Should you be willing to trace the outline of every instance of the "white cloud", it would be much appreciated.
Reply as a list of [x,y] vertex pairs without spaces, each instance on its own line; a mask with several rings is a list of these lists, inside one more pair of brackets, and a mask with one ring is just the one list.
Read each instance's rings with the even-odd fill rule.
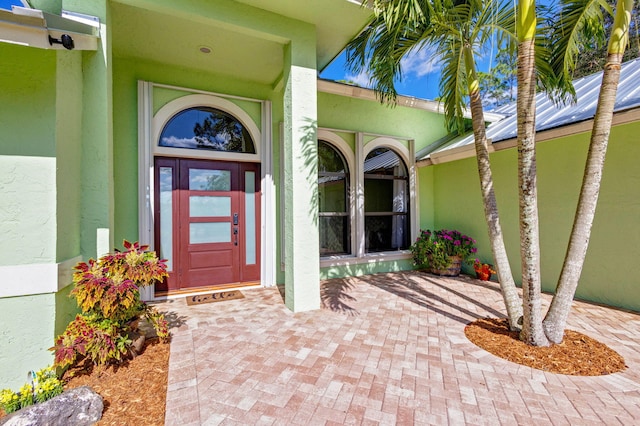
[[162,138],[160,146],[167,146],[181,148],[197,148],[197,141],[193,138],[178,138],[174,136],[171,136]]
[[356,75],[347,75],[343,78],[348,82],[351,82],[361,87],[370,88],[371,88],[371,79],[368,73],[364,71]]
[[415,75],[418,79],[432,73],[437,73],[441,70],[440,59],[436,54],[434,50],[424,47],[416,49],[414,49],[408,52],[408,53],[401,61],[402,70],[405,77]]

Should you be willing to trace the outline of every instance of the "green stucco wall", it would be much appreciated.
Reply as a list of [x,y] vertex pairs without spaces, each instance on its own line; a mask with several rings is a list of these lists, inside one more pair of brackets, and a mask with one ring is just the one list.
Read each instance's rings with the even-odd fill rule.
[[394,272],[413,269],[414,267],[411,260],[403,259],[402,260],[388,261],[380,261],[359,263],[321,268],[320,273],[320,279],[326,279],[339,278],[353,276],[360,276],[370,274],[390,272]]
[[57,283],[56,264],[80,255],[81,131],[82,109],[82,64],[80,52],[50,51],[0,43],[0,88],[0,178],[0,233],[3,243],[0,247],[0,266],[7,266],[0,273],[0,285],[16,294],[15,288],[22,288],[11,268],[20,264],[27,270],[49,271],[46,276],[36,277],[30,292],[41,293],[18,297],[0,297],[0,388],[10,387],[16,389],[25,382],[28,371],[42,368],[52,363],[52,355],[47,349],[53,345],[55,335],[65,327],[74,308],[74,302],[67,297],[71,287],[67,287],[55,294],[55,288],[69,283]]
[[0,265],[15,265],[54,262],[56,258],[56,209],[56,158],[55,129],[56,53],[1,43],[0,48],[0,88],[0,162],[0,189],[2,193],[2,205],[0,209],[0,233],[3,242],[0,246]]
[[53,355],[48,349],[53,346],[55,337],[63,332],[66,327],[78,312],[77,306],[74,300],[68,296],[73,286],[68,286],[57,293],[53,293],[19,297],[0,298],[0,360],[0,389],[9,388],[16,390],[27,381],[27,375],[29,371],[43,368],[53,363]]
[[[577,298],[640,311],[640,289],[631,267],[640,255],[637,243],[640,237],[640,227],[638,221],[640,214],[640,170],[637,166],[640,150],[637,137],[640,132],[640,122],[613,127],[604,172],[598,207],[592,231],[590,244],[576,296]],[[588,146],[589,133],[538,143],[537,154],[542,286],[544,291],[553,292],[561,269],[577,203]],[[433,197],[436,206],[434,228],[455,228],[478,239],[479,255],[483,260],[491,261],[491,257],[481,200],[475,158],[419,168],[420,180],[434,185]],[[517,153],[514,148],[491,154],[497,200],[508,253],[515,279],[519,282],[521,273],[519,250],[517,170]]]
[[62,7],[63,0],[29,0],[29,3],[33,8],[38,9],[54,14],[60,15],[63,5]]
[[[364,132],[410,139],[414,139],[416,151],[420,150],[446,134],[442,115],[423,110],[398,106],[394,107],[387,106],[375,101],[352,98],[325,93],[318,93],[318,127],[326,128]],[[374,139],[370,135],[368,139]]]
[[81,253],[81,232],[80,228],[81,216],[82,176],[82,123],[83,111],[82,107],[83,87],[78,82],[82,81],[82,52],[57,51],[57,73],[58,77],[56,85],[56,159],[57,163],[56,178],[56,208],[57,212],[56,251],[58,261],[62,261],[75,257]]
[[0,388],[11,388],[15,390],[27,381],[27,373],[32,370],[37,370],[45,367],[53,362],[53,357],[47,349],[53,345],[56,307],[55,294],[43,294],[39,295],[10,298],[0,298],[0,348]]

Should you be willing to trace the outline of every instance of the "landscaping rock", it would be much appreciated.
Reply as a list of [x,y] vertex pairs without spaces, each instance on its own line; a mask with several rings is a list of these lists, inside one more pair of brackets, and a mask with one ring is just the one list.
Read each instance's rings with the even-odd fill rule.
[[144,334],[134,331],[133,331],[128,334],[128,338],[132,341],[130,349],[133,356],[134,357],[138,355],[142,352],[146,338]]
[[63,393],[45,402],[24,408],[0,419],[0,425],[7,426],[88,426],[95,424],[102,417],[103,405],[103,398],[87,386],[82,386]]

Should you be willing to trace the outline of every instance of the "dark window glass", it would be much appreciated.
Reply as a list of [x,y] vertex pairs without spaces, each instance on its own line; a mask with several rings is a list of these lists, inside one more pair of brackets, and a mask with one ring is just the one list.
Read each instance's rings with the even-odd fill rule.
[[345,159],[332,145],[324,141],[319,141],[318,148],[319,231],[320,249],[320,256],[350,254],[350,241],[349,198],[348,194],[349,188],[349,172]]
[[367,155],[364,164],[365,232],[365,252],[371,252],[390,251],[407,249],[409,245],[409,184],[407,168],[401,158],[392,150],[385,148],[377,148]]
[[250,135],[245,128],[236,118],[225,112],[209,107],[195,107],[181,111],[171,118],[162,131],[159,142],[159,146],[167,147],[210,150],[255,154],[255,147]]

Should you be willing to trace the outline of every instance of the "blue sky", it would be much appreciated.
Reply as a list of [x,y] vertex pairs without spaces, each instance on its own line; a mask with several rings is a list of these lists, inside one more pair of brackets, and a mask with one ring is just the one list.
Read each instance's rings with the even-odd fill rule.
[[[396,89],[399,94],[432,100],[439,96],[440,66],[438,59],[426,49],[409,53],[402,62],[403,80],[396,83]],[[345,68],[345,56],[344,51],[320,73],[321,78],[332,80],[343,80],[352,81],[363,87],[368,87],[369,79],[365,74],[355,75]],[[479,71],[488,72],[492,64],[491,58],[498,52],[489,45],[483,55],[477,59],[477,66]],[[550,5],[554,0],[536,0],[537,5]]]
[[11,5],[15,5],[22,6],[22,4],[20,0],[0,0],[0,8],[9,10],[11,9]]
[[[427,49],[421,49],[410,53],[403,59],[402,64],[403,77],[402,81],[396,83],[396,90],[399,94],[432,100],[439,96],[438,86],[440,79],[440,65],[438,59]],[[321,72],[320,77],[331,80],[343,80],[352,81],[363,87],[369,87],[369,79],[365,73],[355,75],[345,67],[345,56],[344,51],[330,64]],[[478,70],[488,72],[490,64],[491,49],[489,48],[484,56],[478,60]]]

